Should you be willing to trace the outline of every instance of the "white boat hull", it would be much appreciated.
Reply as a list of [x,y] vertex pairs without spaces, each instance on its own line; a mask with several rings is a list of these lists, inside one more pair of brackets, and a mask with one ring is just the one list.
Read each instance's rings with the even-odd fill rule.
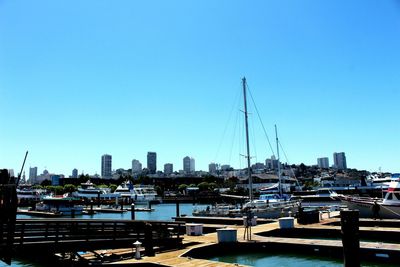
[[[355,198],[344,198],[343,200],[342,198],[342,203],[346,205],[349,209],[355,210],[359,210],[359,216],[363,218],[374,218],[373,209],[374,204],[374,200],[373,199],[367,200]],[[380,206],[379,213],[379,217],[383,219],[399,219],[400,217],[400,206],[390,205],[386,205],[381,202],[377,204],[381,205]]]

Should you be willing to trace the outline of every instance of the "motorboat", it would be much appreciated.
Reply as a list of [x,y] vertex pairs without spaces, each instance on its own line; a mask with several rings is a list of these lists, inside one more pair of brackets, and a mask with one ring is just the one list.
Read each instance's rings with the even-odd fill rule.
[[129,182],[125,182],[120,185],[117,188],[114,193],[118,194],[119,197],[130,202],[138,203],[139,204],[143,203],[143,204],[151,202],[160,202],[161,200],[158,196],[156,191],[155,190],[154,186],[150,185],[135,185]]
[[193,216],[208,217],[233,217],[240,212],[240,210],[237,206],[228,204],[217,204],[215,205],[207,206],[206,209],[199,209],[195,208],[192,213]]
[[83,199],[99,199],[97,198],[110,200],[115,199],[119,197],[119,193],[112,193],[110,189],[108,188],[98,188],[89,180],[85,183],[81,183],[81,185],[76,191],[72,193],[72,196],[75,197]]
[[26,204],[27,205],[40,201],[42,197],[46,195],[46,190],[44,189],[37,189],[33,188],[30,186],[20,186],[16,191],[19,204],[22,205]]
[[303,207],[304,206],[325,206],[340,205],[341,202],[340,195],[338,194],[334,191],[328,188],[320,188],[316,190],[314,190],[294,192],[290,199],[293,200],[297,200],[301,201]]
[[[386,196],[383,198],[358,197],[354,196],[341,196],[340,198],[343,204],[344,204],[350,209],[355,210],[359,210],[360,217],[364,217],[369,218],[377,217],[387,219],[400,219],[400,179],[395,180],[397,181],[392,181],[389,185],[388,189],[384,191]],[[375,211],[376,214],[374,214],[374,209]]]
[[83,209],[83,205],[80,205],[80,198],[71,197],[66,194],[59,196],[51,196],[53,195],[43,197],[41,202],[37,203],[35,207],[35,211],[40,212],[44,212],[58,214],[64,216],[71,216],[72,214],[77,215],[82,215]]

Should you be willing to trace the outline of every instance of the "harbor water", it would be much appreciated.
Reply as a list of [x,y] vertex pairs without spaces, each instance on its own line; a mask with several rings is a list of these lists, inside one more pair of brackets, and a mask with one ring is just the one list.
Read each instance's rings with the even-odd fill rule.
[[[163,204],[151,205],[152,211],[135,211],[135,220],[150,220],[171,221],[172,217],[176,217],[176,204],[170,203],[172,204]],[[85,219],[113,219],[130,220],[131,218],[130,207],[132,206],[128,205],[123,207],[129,211],[121,213],[103,213],[99,212],[95,214],[91,215],[83,215],[77,216],[74,218]],[[179,204],[180,215],[182,216],[186,215],[191,216],[194,208],[205,209],[208,205],[196,205],[184,203]],[[17,218],[39,218],[26,215],[18,215]],[[135,208],[147,208],[147,205],[136,205]]]
[[[317,257],[309,256],[298,254],[282,254],[254,253],[245,253],[247,254],[236,255],[238,254],[230,255],[226,255],[210,258],[209,260],[221,262],[242,264],[247,266],[262,267],[266,266],[273,267],[290,267],[294,266],[299,267],[307,267],[311,266],[316,267],[343,267],[343,261],[341,261],[329,258]],[[398,265],[368,263],[362,262],[361,265],[363,267],[393,267]]]

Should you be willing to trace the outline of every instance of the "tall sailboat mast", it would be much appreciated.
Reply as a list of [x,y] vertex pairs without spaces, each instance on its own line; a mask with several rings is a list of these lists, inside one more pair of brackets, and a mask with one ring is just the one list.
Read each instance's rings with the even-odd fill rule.
[[249,142],[248,123],[248,114],[247,109],[246,90],[246,79],[244,76],[242,80],[243,86],[244,104],[245,124],[246,136],[247,156],[248,173],[249,185],[249,195],[250,203],[252,202],[253,198],[253,189],[251,172],[250,161],[250,153]]
[[282,188],[281,177],[280,160],[279,147],[279,143],[277,131],[277,126],[275,125],[276,142],[277,148],[277,157],[278,165],[277,163],[278,167],[278,177],[279,193],[281,197],[282,195]]

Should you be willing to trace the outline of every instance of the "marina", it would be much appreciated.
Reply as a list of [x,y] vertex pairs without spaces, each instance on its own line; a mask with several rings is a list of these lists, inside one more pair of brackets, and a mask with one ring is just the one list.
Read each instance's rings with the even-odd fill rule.
[[[135,214],[138,220],[149,219],[151,214],[159,219],[181,222],[179,234],[182,238],[182,244],[164,251],[156,249],[154,255],[149,257],[143,249],[140,260],[133,258],[132,247],[133,240],[126,243],[128,247],[95,249],[80,255],[82,261],[95,262],[105,264],[112,263],[123,264],[156,263],[166,266],[233,266],[238,264],[245,266],[259,266],[269,260],[282,263],[279,259],[283,259],[295,261],[303,259],[305,264],[312,262],[318,266],[337,266],[342,265],[343,249],[340,233],[340,220],[338,211],[327,213],[320,213],[318,223],[305,225],[294,222],[293,229],[281,229],[280,220],[272,219],[257,219],[257,224],[251,227],[251,240],[244,238],[246,233],[243,218],[209,217],[176,216],[176,204],[159,204],[154,206],[154,212],[140,213]],[[367,263],[363,262],[361,266],[392,266],[399,263],[400,255],[400,245],[397,240],[400,235],[400,222],[396,220],[382,220],[360,219],[360,253],[368,259]],[[91,215],[82,215],[75,219],[61,219],[66,222],[86,224],[95,222],[98,226],[106,222],[113,223],[124,223],[131,216],[129,211],[121,214],[105,213],[99,213]],[[235,229],[237,242],[229,243],[221,243],[218,239],[218,229]],[[188,235],[184,227],[191,224],[202,225],[202,233],[198,235]],[[180,212],[189,214],[196,206],[189,204],[180,204]],[[240,255],[233,256],[225,255],[215,255],[215,251],[240,251]],[[25,265],[16,261],[15,266],[37,266],[32,262]],[[287,255],[286,251],[292,251],[297,250],[297,255]],[[19,220],[27,220],[27,215],[18,215]],[[46,223],[46,219],[39,219],[42,223]],[[163,217],[166,213],[170,217]]]

